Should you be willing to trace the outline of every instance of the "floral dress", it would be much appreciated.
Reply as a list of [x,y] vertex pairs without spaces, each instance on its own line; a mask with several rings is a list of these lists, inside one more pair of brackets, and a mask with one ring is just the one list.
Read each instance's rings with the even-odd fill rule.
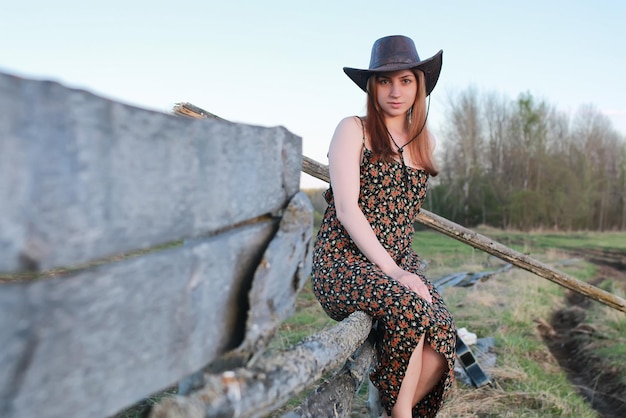
[[360,169],[360,184],[359,205],[381,243],[400,267],[422,277],[432,296],[431,305],[415,293],[383,273],[381,269],[367,259],[357,247],[337,218],[331,186],[324,195],[328,205],[314,247],[312,275],[313,290],[326,313],[338,322],[357,310],[367,312],[377,323],[376,361],[370,379],[379,391],[382,405],[389,414],[395,403],[411,355],[423,334],[426,343],[446,358],[448,369],[434,389],[413,408],[413,417],[428,417],[435,416],[451,386],[454,375],[454,367],[456,336],[453,320],[440,295],[421,270],[420,258],[412,249],[413,225],[426,192],[428,175],[425,171],[408,167],[400,162],[385,162],[374,158],[370,150],[365,149]]

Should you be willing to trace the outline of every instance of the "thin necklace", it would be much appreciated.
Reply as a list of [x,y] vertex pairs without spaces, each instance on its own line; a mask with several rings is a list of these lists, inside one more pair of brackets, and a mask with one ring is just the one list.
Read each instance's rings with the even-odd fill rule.
[[429,111],[430,103],[430,95],[429,97],[427,109],[426,116],[422,125],[417,134],[410,140],[401,147],[395,142],[395,140],[384,123],[383,124],[388,135],[396,147],[399,154],[404,173],[405,179],[407,184],[410,184],[410,177],[409,173],[408,168],[404,160],[403,152],[405,147],[413,141],[420,135],[424,128],[426,124]]
[[[398,145],[386,126],[385,127],[385,128],[389,136],[393,143],[396,147],[402,161],[404,164],[403,156],[403,152],[405,147],[410,143],[418,137],[416,136],[414,137],[409,141],[402,146],[398,146]],[[420,132],[421,134],[421,129]]]
[[396,143],[393,137],[387,128],[386,125],[384,125],[387,132],[393,143],[396,147],[399,153],[402,166],[406,183],[409,184],[410,182],[410,178],[408,169],[403,156],[404,147],[405,147],[417,137],[418,136],[416,136],[406,143],[401,147]]
[[400,155],[400,159],[406,170],[406,165],[404,161],[403,152],[405,147],[416,139],[421,133],[425,127],[429,111],[430,103],[430,95],[428,98],[428,102],[426,116],[422,125],[417,134],[410,140],[400,147],[398,145],[393,137],[384,123],[383,124],[388,135],[397,149]]

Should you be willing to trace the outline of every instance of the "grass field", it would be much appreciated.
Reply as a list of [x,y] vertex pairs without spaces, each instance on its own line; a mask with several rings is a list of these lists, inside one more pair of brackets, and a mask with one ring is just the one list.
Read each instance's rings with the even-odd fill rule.
[[[546,332],[555,332],[550,324],[556,311],[568,309],[569,304],[566,290],[553,283],[522,270],[514,269],[467,288],[446,288],[444,295],[458,327],[466,327],[480,337],[491,337],[495,338],[496,366],[487,370],[495,385],[477,389],[457,382],[449,399],[439,417],[594,417],[599,415],[583,397],[584,388],[599,384],[592,381],[573,384],[551,350]],[[482,228],[479,232],[547,263],[559,263],[572,257],[570,251],[580,255],[589,249],[615,250],[626,253],[626,233],[522,233],[498,231]],[[585,307],[584,329],[594,329],[582,346],[586,351],[574,354],[582,356],[594,355],[589,376],[602,376],[612,370],[626,384],[626,315],[594,302]],[[414,240],[414,248],[429,265],[428,274],[432,280],[449,273],[462,271],[473,272],[492,270],[501,264],[500,260],[436,232],[418,231]],[[335,324],[323,314],[308,285],[298,298],[296,314],[284,323],[274,343],[275,348],[285,347],[312,333]],[[581,259],[558,267],[580,280],[592,281],[602,287],[623,297],[626,292],[626,279],[618,276],[598,279],[599,267]],[[365,391],[361,390],[353,410],[353,417],[365,417]],[[299,399],[296,399],[280,411],[288,410],[298,404]],[[626,399],[626,393],[610,393],[611,396]]]

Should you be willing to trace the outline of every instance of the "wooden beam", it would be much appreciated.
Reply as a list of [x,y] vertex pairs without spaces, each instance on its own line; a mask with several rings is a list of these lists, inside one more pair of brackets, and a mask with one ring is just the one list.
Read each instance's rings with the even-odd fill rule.
[[186,102],[181,102],[175,104],[173,108],[173,113],[180,116],[184,116],[189,117],[195,119],[213,119],[224,120],[224,119],[212,113],[198,107],[190,103]]
[[[484,251],[519,267],[566,288],[581,294],[615,309],[626,312],[626,300],[618,296],[572,277],[528,256],[507,247],[476,232],[461,226],[431,212],[421,209],[417,221],[424,225],[473,247]],[[303,162],[302,171],[321,180],[330,182],[328,167],[310,158],[303,156]]]
[[357,311],[332,328],[309,337],[287,350],[262,357],[246,367],[218,374],[204,374],[202,387],[186,396],[175,396],[164,399],[152,408],[149,418],[198,418],[224,416],[251,417],[264,416],[277,408],[328,372],[334,370],[343,364],[350,354],[354,353],[365,341],[370,332],[372,324],[371,318],[363,312]]
[[342,418],[351,416],[352,405],[357,391],[371,370],[371,365],[375,355],[373,343],[369,338],[337,373],[317,387],[314,392],[305,399],[297,408],[281,417],[286,418],[331,417]]

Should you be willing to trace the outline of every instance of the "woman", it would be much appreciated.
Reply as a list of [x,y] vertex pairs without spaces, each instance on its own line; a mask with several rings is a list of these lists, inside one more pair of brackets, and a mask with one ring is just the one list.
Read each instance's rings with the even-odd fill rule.
[[442,50],[427,60],[420,60],[412,40],[403,36],[389,36],[375,41],[368,70],[344,67],[344,71],[367,95],[367,114],[365,118],[349,117],[342,120],[336,128],[329,150],[330,188],[324,193],[328,205],[314,248],[312,279],[314,291],[324,310],[335,320],[342,320],[356,310],[364,311],[376,321],[378,334],[376,364],[370,378],[378,389],[386,417],[435,416],[452,382],[455,351],[455,331],[452,318],[439,294],[421,271],[419,258],[411,247],[414,231],[413,224],[425,195],[428,177],[438,174],[433,162],[433,142],[426,126],[427,113],[426,98],[434,88],[441,70]]

